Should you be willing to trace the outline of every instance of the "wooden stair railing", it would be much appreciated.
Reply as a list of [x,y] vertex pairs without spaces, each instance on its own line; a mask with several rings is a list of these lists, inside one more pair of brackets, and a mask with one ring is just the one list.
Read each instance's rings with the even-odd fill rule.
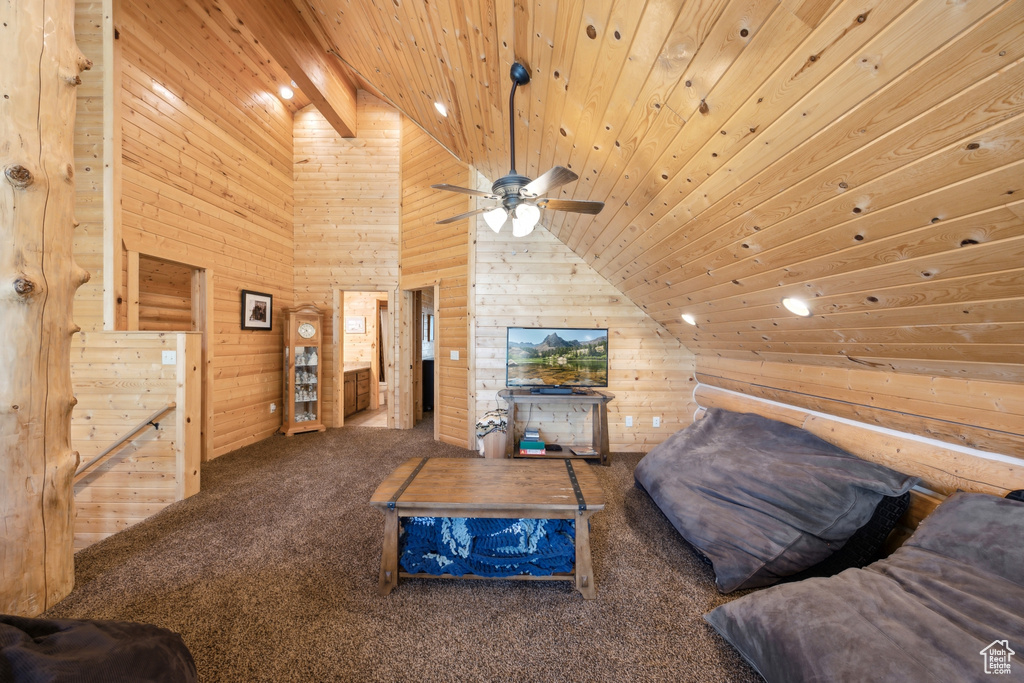
[[94,457],[86,463],[78,467],[75,473],[74,483],[76,484],[86,476],[88,470],[99,463],[111,454],[123,444],[137,435],[149,426],[158,427],[156,420],[166,413],[176,408],[176,403],[172,402],[167,404],[142,421],[99,454]]

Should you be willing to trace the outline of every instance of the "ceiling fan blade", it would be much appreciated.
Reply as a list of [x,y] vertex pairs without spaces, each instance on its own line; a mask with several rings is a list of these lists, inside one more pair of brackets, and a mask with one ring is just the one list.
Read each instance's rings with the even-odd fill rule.
[[526,197],[537,197],[547,193],[548,190],[578,179],[578,175],[572,171],[564,167],[556,166],[523,187],[520,192],[521,196]]
[[436,224],[448,224],[476,215],[492,210],[495,207],[488,207],[484,208],[481,208],[437,221]]
[[604,207],[604,202],[571,200],[547,199],[542,199],[537,202],[537,206],[543,209],[564,211],[595,215],[601,212]]
[[460,187],[448,184],[436,184],[430,186],[434,189],[438,189],[455,192],[494,199],[498,199],[498,197],[489,192]]

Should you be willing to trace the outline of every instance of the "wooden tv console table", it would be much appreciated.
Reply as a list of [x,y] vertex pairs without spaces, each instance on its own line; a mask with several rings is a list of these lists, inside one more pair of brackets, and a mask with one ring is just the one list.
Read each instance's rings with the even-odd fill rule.
[[567,394],[534,394],[528,389],[505,389],[498,392],[498,396],[509,405],[507,422],[506,457],[512,458],[517,455],[517,446],[522,434],[516,431],[517,408],[523,404],[546,403],[563,403],[589,405],[592,409],[593,437],[590,446],[599,453],[591,456],[575,456],[563,447],[563,451],[550,453],[538,457],[553,458],[568,458],[577,457],[599,458],[602,465],[608,465],[610,454],[607,409],[607,403],[614,399],[614,394],[593,390],[585,390]]

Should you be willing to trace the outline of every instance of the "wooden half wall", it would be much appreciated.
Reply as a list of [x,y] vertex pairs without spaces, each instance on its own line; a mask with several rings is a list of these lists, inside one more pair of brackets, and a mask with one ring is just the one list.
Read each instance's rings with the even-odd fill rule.
[[[469,195],[431,189],[431,184],[446,183],[470,188],[471,176],[469,168],[449,153],[407,118],[403,117],[402,136],[402,175],[401,268],[400,288],[406,290],[438,287],[438,300],[433,302],[437,341],[434,346],[437,377],[436,438],[456,446],[470,447],[469,389],[468,296],[470,281],[471,221],[467,219],[437,226],[437,220],[464,213],[472,209]],[[452,359],[452,352],[458,352],[458,359]]]
[[164,406],[174,406],[169,412],[153,420],[160,428],[148,427],[75,480],[75,549],[81,549],[154,514],[171,503],[198,493],[200,476],[201,344],[200,333],[110,332],[81,333],[73,340],[71,366],[73,391],[78,402],[72,414],[72,446],[80,455],[80,463],[87,463]]

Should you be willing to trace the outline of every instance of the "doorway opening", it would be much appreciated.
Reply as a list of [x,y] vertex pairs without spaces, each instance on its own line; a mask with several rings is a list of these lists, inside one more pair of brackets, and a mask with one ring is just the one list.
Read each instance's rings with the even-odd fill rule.
[[[439,323],[439,283],[430,286],[402,291],[402,309],[399,346],[403,379],[409,389],[399,392],[402,403],[399,413],[405,420],[406,427],[417,427],[431,430],[436,441],[440,438],[438,402],[439,398],[438,365],[435,361],[435,348],[440,348],[441,327]],[[408,376],[404,374],[408,367]]]
[[334,426],[394,427],[394,379],[393,320],[390,313],[393,308],[394,291],[384,287],[375,288],[357,287],[336,289],[334,294],[333,357],[335,361],[332,378],[334,390]]
[[126,329],[130,331],[200,331],[202,352],[201,371],[202,396],[201,405],[201,462],[208,462],[212,452],[213,419],[212,415],[213,387],[210,369],[212,365],[212,351],[209,340],[213,324],[212,270],[127,249],[125,262],[128,297]]

